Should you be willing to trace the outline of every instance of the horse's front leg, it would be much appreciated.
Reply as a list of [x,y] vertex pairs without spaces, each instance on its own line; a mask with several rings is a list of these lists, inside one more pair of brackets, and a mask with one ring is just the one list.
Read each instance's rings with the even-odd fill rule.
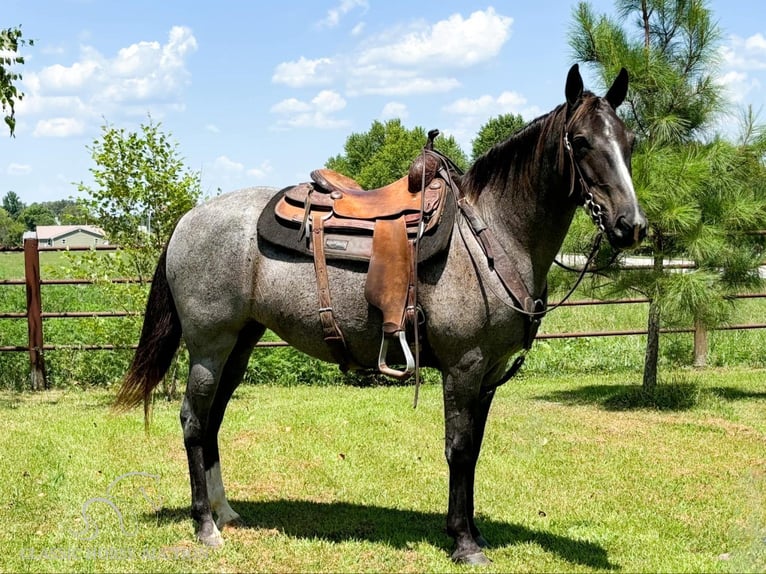
[[474,519],[475,510],[474,501],[475,488],[474,484],[476,464],[479,456],[489,412],[495,393],[494,389],[487,392],[482,392],[480,396],[477,410],[473,420],[473,443],[475,451],[474,466],[474,472],[471,473],[471,483],[468,491],[470,496],[468,510],[472,535],[477,543],[482,548],[487,548],[489,545],[488,541],[484,538],[475,524]]
[[444,375],[445,434],[445,453],[449,468],[449,502],[447,518],[447,533],[455,539],[455,547],[451,556],[454,562],[479,565],[489,563],[479,544],[484,542],[474,524],[473,517],[473,494],[475,470],[485,421],[489,406],[484,409],[480,394],[481,373],[472,373],[479,368],[474,363],[474,369],[456,369]]

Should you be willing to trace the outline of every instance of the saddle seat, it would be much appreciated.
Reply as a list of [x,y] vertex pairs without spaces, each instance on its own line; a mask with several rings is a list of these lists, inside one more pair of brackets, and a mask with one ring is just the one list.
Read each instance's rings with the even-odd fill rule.
[[[329,191],[334,213],[338,216],[359,219],[376,219],[398,215],[407,212],[419,212],[421,208],[421,196],[419,184],[415,190],[410,189],[409,176],[405,176],[392,183],[380,188],[365,191],[355,180],[329,169],[319,169],[311,173],[312,180],[323,190]],[[432,201],[439,199],[438,194],[426,193],[426,199],[432,199],[428,206],[424,206],[424,211],[428,214],[433,208]]]

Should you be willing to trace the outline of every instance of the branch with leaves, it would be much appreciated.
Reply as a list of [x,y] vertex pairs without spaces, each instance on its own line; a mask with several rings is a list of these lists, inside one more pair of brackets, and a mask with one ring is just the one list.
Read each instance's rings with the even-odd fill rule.
[[13,70],[14,66],[24,65],[25,60],[18,50],[26,45],[33,46],[35,41],[23,39],[21,27],[19,26],[0,30],[0,108],[4,117],[4,121],[8,128],[11,136],[14,136],[16,124],[15,115],[15,105],[24,98],[23,92],[18,89],[17,85],[22,79],[22,74]]

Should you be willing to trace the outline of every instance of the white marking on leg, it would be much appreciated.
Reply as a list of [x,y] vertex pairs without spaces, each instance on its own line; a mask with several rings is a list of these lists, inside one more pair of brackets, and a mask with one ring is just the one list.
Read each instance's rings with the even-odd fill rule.
[[227,500],[225,493],[220,466],[220,462],[216,462],[206,473],[206,480],[208,496],[212,510],[216,515],[216,524],[219,528],[228,523],[241,518],[230,506]]

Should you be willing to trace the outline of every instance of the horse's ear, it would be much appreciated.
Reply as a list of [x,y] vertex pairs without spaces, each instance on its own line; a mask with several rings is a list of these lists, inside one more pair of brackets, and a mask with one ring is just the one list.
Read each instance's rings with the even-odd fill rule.
[[571,106],[574,106],[581,97],[583,92],[583,81],[579,71],[579,64],[574,64],[570,69],[568,73],[565,91],[567,103]]
[[628,90],[629,76],[626,69],[622,68],[605,97],[612,107],[615,109],[621,105],[625,98]]

